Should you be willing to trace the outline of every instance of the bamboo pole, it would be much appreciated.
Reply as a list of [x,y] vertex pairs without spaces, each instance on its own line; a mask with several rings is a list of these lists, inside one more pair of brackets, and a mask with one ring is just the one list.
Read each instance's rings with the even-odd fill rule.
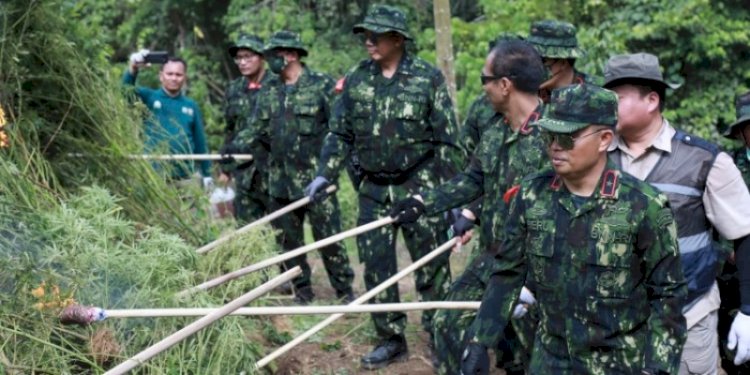
[[[200,254],[204,254],[210,252],[220,245],[239,235],[246,233],[253,228],[264,224],[306,205],[311,201],[310,197],[304,197],[300,199],[249,224],[248,224],[237,230],[213,241],[196,250]],[[332,193],[338,188],[334,185],[330,185],[325,191],[328,195]]]
[[[250,154],[229,154],[225,155],[215,154],[131,154],[129,155],[125,155],[126,158],[131,159],[158,160],[208,160],[217,161],[226,159],[230,157],[239,161],[248,161],[253,160],[253,156]],[[70,153],[69,156],[76,157],[90,157],[94,158],[103,157],[115,157],[115,155],[88,155],[80,153]]]
[[385,217],[367,224],[357,227],[299,248],[284,253],[265,260],[234,271],[215,278],[196,286],[182,291],[177,294],[177,297],[184,297],[193,293],[209,289],[224,283],[248,274],[268,267],[309,252],[329,245],[350,237],[393,223],[395,219],[389,217]]
[[[425,310],[475,310],[479,308],[480,302],[460,301],[432,301],[430,302],[394,303],[376,304],[350,305],[310,306],[286,306],[264,307],[247,307],[238,309],[228,315],[236,316],[258,316],[281,315],[305,315],[351,313],[398,312]],[[217,310],[216,308],[157,308],[155,309],[137,309],[105,310],[106,318],[147,318],[205,316]]]
[[132,357],[119,365],[106,372],[105,375],[119,375],[124,374],[137,367],[167,349],[173,346],[219,319],[227,315],[280,285],[296,277],[302,273],[300,267],[294,267],[288,271],[274,278],[205,316],[199,319]]
[[[367,301],[394,284],[415,270],[423,266],[446,251],[450,250],[458,240],[458,238],[453,238],[389,278],[385,281],[364,294],[349,304],[349,306],[360,305]],[[329,316],[329,317],[295,338],[291,341],[260,360],[256,364],[256,369],[261,369],[275,359],[284,354],[316,333],[343,316],[343,312]]]

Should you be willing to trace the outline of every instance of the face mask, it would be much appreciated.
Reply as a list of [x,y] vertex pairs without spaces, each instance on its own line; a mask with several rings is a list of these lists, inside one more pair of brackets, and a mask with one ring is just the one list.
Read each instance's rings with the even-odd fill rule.
[[274,55],[273,56],[269,56],[266,60],[271,71],[276,74],[280,74],[285,67],[286,67],[287,63],[284,57],[279,55]]

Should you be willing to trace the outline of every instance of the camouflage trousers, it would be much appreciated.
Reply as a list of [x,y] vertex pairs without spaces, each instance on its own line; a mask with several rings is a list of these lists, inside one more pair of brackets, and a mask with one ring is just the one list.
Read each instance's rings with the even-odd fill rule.
[[[476,315],[476,310],[438,310],[435,315],[434,330],[434,342],[435,352],[438,362],[437,374],[460,374],[461,355],[464,349],[464,334],[466,330],[473,322]],[[529,317],[537,312],[531,307],[529,313],[523,319],[512,319],[512,325],[507,326],[504,331],[503,338],[496,349],[496,361],[499,366],[512,373],[523,370],[528,364],[536,328],[536,319]],[[463,273],[451,286],[446,301],[481,301],[491,273],[494,258],[490,253],[482,252],[471,261]]]
[[269,204],[268,189],[267,184],[264,180],[261,173],[251,167],[243,170],[239,170],[233,173],[235,181],[236,195],[234,202],[235,214],[237,221],[240,226],[247,224],[262,217],[270,211],[268,208]]
[[[417,222],[396,227],[389,225],[362,234],[357,237],[357,243],[360,261],[364,263],[364,280],[366,288],[370,290],[398,272],[396,249],[397,232],[400,228],[412,261],[416,261],[448,240],[447,233],[443,229],[449,227],[442,215],[420,218]],[[419,301],[442,301],[451,283],[448,251],[414,272]],[[388,339],[395,335],[403,335],[406,323],[406,315],[401,312],[389,312],[387,313],[372,313],[372,317],[377,335],[382,339]],[[359,198],[359,212],[358,225],[363,225],[389,215],[391,203],[382,203],[360,193]],[[370,303],[400,303],[398,286],[394,285],[377,295]],[[421,320],[423,328],[432,334],[432,323],[434,311],[423,311]],[[443,228],[437,232],[434,228]]]
[[[335,195],[331,195],[323,201],[318,203],[312,203],[280,217],[272,222],[273,227],[281,232],[277,235],[277,240],[285,252],[304,246],[304,218],[307,217],[311,225],[313,237],[317,241],[341,232],[341,227],[339,203]],[[342,297],[352,291],[352,283],[354,276],[346,250],[342,242],[324,247],[319,250],[332,287],[336,290],[338,297]],[[290,269],[296,266],[300,266],[303,273],[292,281],[296,289],[311,286],[311,270],[304,254],[284,262],[282,269]],[[271,197],[271,210],[275,211],[293,202],[293,200]]]

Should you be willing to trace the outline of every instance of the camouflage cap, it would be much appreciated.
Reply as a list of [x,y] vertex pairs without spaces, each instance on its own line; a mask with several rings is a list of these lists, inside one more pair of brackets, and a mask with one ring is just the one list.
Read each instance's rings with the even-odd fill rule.
[[374,5],[369,10],[363,22],[356,24],[353,28],[353,33],[360,33],[366,30],[376,33],[396,32],[402,35],[407,39],[412,39],[409,34],[405,14],[399,9],[395,7],[384,5]]
[[750,92],[747,92],[737,98],[735,103],[736,109],[736,121],[730,125],[728,129],[724,133],[724,137],[735,138],[736,134],[741,130],[743,126],[750,125]]
[[534,46],[542,57],[547,58],[570,59],[576,59],[582,57],[584,54],[583,50],[578,47],[578,43],[576,35],[576,28],[572,24],[565,22],[553,20],[545,20],[532,23],[529,36],[526,40]]
[[612,91],[590,84],[580,84],[567,86],[552,91],[550,102],[545,108],[544,115],[537,121],[537,125],[548,131],[558,133],[572,133],[591,125],[605,125],[614,128],[617,123],[617,114],[618,102],[617,95]]
[[259,37],[255,35],[247,34],[241,34],[238,39],[228,50],[229,54],[233,57],[235,57],[239,49],[245,48],[261,55],[264,49],[264,44],[263,40]]
[[274,49],[292,49],[300,51],[300,56],[307,56],[308,52],[303,46],[300,35],[294,32],[286,30],[282,30],[275,33],[271,36],[264,48],[264,53],[267,53]]
[[489,51],[490,51],[494,48],[497,43],[501,41],[512,40],[517,40],[522,41],[524,40],[523,36],[519,35],[515,33],[507,32],[501,32],[495,39],[488,42]]
[[616,55],[611,57],[607,62],[604,69],[605,88],[611,88],[616,86],[629,80],[650,81],[664,87],[675,89],[681,85],[667,83],[663,78],[660,68],[659,61],[655,55],[647,53],[637,53],[632,54]]

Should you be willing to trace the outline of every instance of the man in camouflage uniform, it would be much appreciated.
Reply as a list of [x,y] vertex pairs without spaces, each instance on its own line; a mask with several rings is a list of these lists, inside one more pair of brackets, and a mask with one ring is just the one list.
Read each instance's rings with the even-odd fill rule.
[[[228,51],[237,65],[242,76],[230,82],[225,92],[224,114],[225,124],[225,144],[221,150],[222,154],[233,154],[231,145],[236,135],[241,131],[243,126],[253,123],[247,119],[252,113],[263,88],[268,84],[273,76],[265,70],[265,60],[262,54],[263,50],[263,40],[256,36],[243,34]],[[253,155],[254,160],[245,162],[237,163],[227,160],[221,161],[221,172],[218,179],[219,183],[226,184],[233,176],[237,192],[234,205],[238,222],[244,224],[259,218],[268,212],[268,193],[266,172],[267,150],[260,148]]]
[[[501,123],[485,130],[466,170],[447,183],[435,189],[424,191],[419,195],[400,202],[396,205],[396,211],[413,209],[432,215],[483,197],[481,211],[476,211],[481,220],[480,254],[471,261],[464,272],[451,287],[447,300],[460,301],[481,300],[494,264],[494,251],[501,236],[500,230],[508,215],[507,199],[525,175],[537,172],[548,164],[544,154],[545,147],[538,135],[538,128],[532,125],[542,114],[542,104],[537,95],[538,88],[543,79],[544,69],[538,54],[532,46],[520,40],[499,40],[489,54],[482,72],[482,82],[487,98],[502,119]],[[445,374],[459,374],[460,356],[463,345],[461,339],[466,328],[474,320],[475,312],[470,310],[439,310],[435,318],[435,349],[439,364],[437,372]],[[498,356],[508,356],[502,364],[508,374],[524,373],[521,361],[514,361],[509,347]],[[474,213],[465,209],[458,221],[453,225],[454,235],[460,235],[462,222],[468,222],[473,226]],[[517,349],[517,342],[513,339],[509,344]]]
[[[280,31],[273,34],[265,47],[264,52],[270,69],[279,76],[269,81],[263,95],[258,101],[253,124],[241,132],[238,138],[248,140],[247,144],[254,144],[256,149],[265,145],[270,151],[268,166],[269,174],[268,181],[271,210],[277,210],[305,196],[305,185],[313,176],[320,164],[318,155],[328,128],[334,85],[333,79],[326,75],[313,71],[300,61],[308,53],[302,44],[298,34],[288,31]],[[285,215],[272,222],[274,226],[280,230],[279,241],[286,252],[304,245],[303,221],[305,217],[309,218],[314,239],[319,240],[342,232],[338,198],[334,194],[326,199],[321,198],[310,204]],[[352,286],[353,274],[345,248],[342,243],[336,243],[320,250],[329,279],[339,298],[349,301],[353,300]],[[284,262],[284,268],[291,268],[299,265],[303,271],[302,275],[293,280],[297,302],[308,303],[314,298],[310,279],[311,271],[304,254]]]
[[584,55],[584,51],[578,47],[575,26],[569,23],[555,20],[545,20],[532,23],[527,41],[535,46],[541,55],[548,74],[547,80],[540,85],[539,95],[543,101],[548,102],[550,91],[559,88],[572,84],[589,83],[599,84],[599,82],[592,82],[591,78],[575,69],[575,61]]
[[[456,145],[457,127],[452,105],[444,78],[438,69],[406,51],[404,43],[412,38],[407,30],[405,14],[391,6],[372,6],[362,23],[355,25],[353,32],[363,36],[363,42],[371,58],[356,65],[346,75],[341,96],[336,103],[331,129],[322,152],[318,176],[309,187],[310,195],[319,192],[328,181],[334,181],[348,155],[353,152],[358,156],[364,177],[358,192],[359,213],[358,224],[368,223],[388,215],[392,203],[414,194],[423,189],[436,186],[451,177],[462,165],[462,150]],[[449,239],[444,231],[434,229],[448,227],[444,217],[429,217],[414,223],[379,228],[358,236],[357,241],[360,259],[365,263],[364,281],[370,290],[397,272],[396,242],[397,232],[400,228],[412,259],[417,260]],[[402,313],[377,313],[372,316],[380,342],[373,351],[362,358],[362,367],[376,369],[405,358],[408,353],[404,336],[406,315]],[[447,253],[414,272],[420,300],[442,300],[451,281]],[[398,288],[394,285],[376,297],[374,303],[399,302]],[[422,323],[425,330],[431,332],[433,312],[423,312]]]
[[[736,257],[732,257],[729,262],[725,263],[722,274],[718,281],[721,300],[718,323],[720,347],[726,346],[731,325],[742,304],[741,288],[739,278],[740,274],[737,272]],[[750,125],[750,91],[736,98],[736,121],[727,128],[723,135],[730,139],[740,141],[743,145],[729,152],[739,170],[746,185],[750,188]],[[750,373],[750,364],[735,365],[734,360],[734,354],[725,349],[720,351],[721,357],[721,367],[729,375],[743,374]],[[745,285],[750,281],[746,278],[742,281]]]
[[617,170],[607,157],[607,148],[612,141],[617,120],[617,95],[607,90],[585,84],[571,86],[553,91],[544,116],[538,123],[548,146],[548,154],[554,169],[526,177],[512,201],[504,236],[496,255],[497,264],[476,319],[467,333],[469,339],[462,361],[463,374],[488,373],[487,347],[493,347],[502,332],[494,329],[497,325],[506,326],[517,303],[519,293],[525,284],[535,293],[540,317],[529,374],[671,374],[677,370],[686,328],[681,312],[687,291],[681,268],[674,221],[667,197],[651,186]]

